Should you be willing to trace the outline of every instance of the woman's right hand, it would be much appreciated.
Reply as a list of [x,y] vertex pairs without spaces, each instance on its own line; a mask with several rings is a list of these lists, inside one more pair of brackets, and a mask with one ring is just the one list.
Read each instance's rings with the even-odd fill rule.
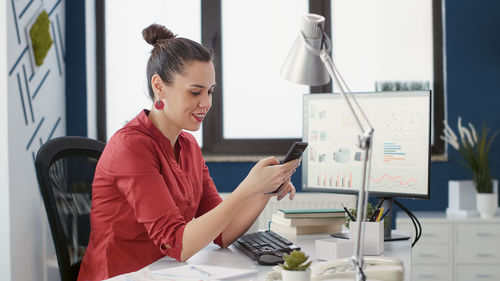
[[272,192],[279,188],[280,185],[290,179],[291,175],[295,172],[295,169],[299,166],[300,160],[296,159],[279,165],[279,161],[274,157],[268,157],[259,161],[251,170],[244,181],[246,188],[250,188],[249,192],[253,194],[260,194]]

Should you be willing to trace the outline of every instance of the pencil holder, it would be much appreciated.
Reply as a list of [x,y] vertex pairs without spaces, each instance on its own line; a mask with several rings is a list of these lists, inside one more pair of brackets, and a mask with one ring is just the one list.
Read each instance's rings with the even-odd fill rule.
[[[365,255],[380,255],[384,250],[384,220],[377,222],[364,222],[365,228],[364,236],[363,253]],[[350,222],[350,240],[356,239],[359,228],[359,222]]]

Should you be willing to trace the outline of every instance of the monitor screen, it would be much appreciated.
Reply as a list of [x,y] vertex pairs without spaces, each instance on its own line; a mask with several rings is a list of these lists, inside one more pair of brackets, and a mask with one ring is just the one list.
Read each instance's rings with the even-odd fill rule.
[[[371,195],[379,197],[396,197],[429,198],[430,125],[431,95],[430,91],[415,91],[401,92],[390,92],[356,93],[354,96],[374,129],[372,141],[371,165],[368,189]],[[356,145],[360,130],[344,99],[338,94],[304,94],[303,113],[303,138],[309,145],[302,158],[303,166],[302,191],[313,191],[347,193],[357,194],[362,182],[362,150]]]

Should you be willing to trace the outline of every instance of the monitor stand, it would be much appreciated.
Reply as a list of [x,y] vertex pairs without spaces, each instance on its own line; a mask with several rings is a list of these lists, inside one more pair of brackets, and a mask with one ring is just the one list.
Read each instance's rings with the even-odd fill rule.
[[[381,207],[384,207],[385,210],[391,210],[389,214],[387,215],[385,219],[388,222],[385,224],[384,231],[384,241],[388,241],[405,240],[409,239],[412,237],[409,235],[405,235],[400,233],[396,233],[392,228],[392,216],[393,212],[392,211],[394,206],[393,205],[393,198],[379,198],[379,200],[383,200]],[[343,232],[332,234],[331,235],[332,237],[345,239],[349,239],[349,235],[350,235],[349,231],[345,231],[347,232]]]

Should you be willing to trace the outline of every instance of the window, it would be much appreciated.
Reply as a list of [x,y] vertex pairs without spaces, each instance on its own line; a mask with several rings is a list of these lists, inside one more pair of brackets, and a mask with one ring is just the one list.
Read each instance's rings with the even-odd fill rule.
[[[326,19],[325,32],[332,38],[331,30],[335,30],[333,38],[335,52],[343,52],[342,56],[334,57],[342,74],[353,91],[373,91],[374,82],[407,80],[429,81],[434,95],[433,123],[435,132],[441,132],[445,112],[444,101],[443,42],[441,0],[415,1],[420,3],[417,9],[408,10],[409,3],[394,0],[366,1],[327,0],[273,1],[258,0],[250,1],[245,0],[135,1],[107,1],[106,13],[102,13],[105,1],[101,0],[97,2],[98,60],[106,61],[107,73],[119,73],[118,78],[103,76],[103,68],[98,66],[98,84],[100,103],[98,100],[98,126],[102,127],[106,118],[102,112],[107,112],[106,116],[120,116],[116,121],[108,120],[108,133],[123,125],[124,121],[133,116],[145,105],[150,106],[146,88],[145,67],[150,47],[142,40],[140,31],[153,21],[163,24],[182,36],[198,40],[214,49],[217,86],[214,93],[212,108],[203,125],[203,151],[205,155],[233,155],[284,154],[292,141],[300,140],[302,133],[302,93],[332,92],[332,85],[317,87],[307,87],[290,83],[280,78],[279,71],[286,55],[298,33],[301,16],[309,12],[324,15]],[[335,39],[354,38],[353,34],[363,31],[363,26],[355,26],[350,24],[332,25],[332,16],[364,23],[366,28],[365,16],[377,20],[377,14],[397,7],[404,8],[413,19],[422,20],[417,23],[425,33],[432,32],[432,41],[427,43],[424,55],[432,58],[432,62],[413,60],[411,64],[424,63],[411,68],[420,74],[397,77],[369,77],[375,81],[364,81],[369,76],[355,71],[357,50],[345,55],[345,50],[349,51],[349,45],[341,45]],[[98,32],[104,25],[104,17],[108,26],[112,27],[111,18],[122,22],[115,27],[122,31],[106,36],[107,46],[105,55],[100,49],[104,49],[104,36]],[[432,154],[445,154],[445,145],[437,133],[433,135]],[[386,61],[377,61],[376,51],[366,39],[365,52],[375,63],[384,65]],[[404,13],[393,11],[390,19],[407,19]],[[358,5],[353,11],[354,15],[348,13],[341,5]],[[124,93],[142,99],[125,103]],[[110,107],[106,108],[102,96],[106,91]],[[131,51],[119,53],[119,49],[130,44]],[[120,58],[119,63],[113,63],[104,56]],[[388,34],[372,34],[376,40]],[[389,35],[387,40],[397,38],[400,34]],[[380,29],[384,21],[379,21],[376,26]],[[123,104],[118,109],[116,98]],[[375,2],[383,5],[374,9]],[[123,62],[123,57],[127,57],[126,68]],[[134,17],[122,17],[128,14],[134,14]],[[139,83],[131,85],[132,79]],[[130,52],[141,55],[130,56]],[[138,43],[130,43],[135,38]],[[388,17],[380,15],[379,19]]]
[[[359,3],[347,0],[334,0],[332,7],[332,28],[333,58],[352,92],[376,91],[376,83],[388,81],[433,81],[432,6],[429,1],[412,1],[406,2],[395,0],[363,1],[364,9],[359,9]],[[403,24],[393,24],[397,22]]]
[[228,139],[302,138],[302,95],[309,92],[309,87],[288,82],[280,77],[280,70],[291,46],[297,37],[302,16],[308,12],[308,4],[306,0],[298,1],[280,0],[270,1],[264,0],[244,1],[222,0],[222,26],[221,24],[223,58],[222,63],[222,78],[224,82],[223,93],[223,138]]
[[292,142],[300,140],[302,133],[302,94],[312,92],[329,92],[328,86],[311,88],[290,83],[280,78],[279,73],[282,63],[298,33],[301,17],[308,12],[324,14],[323,11],[329,11],[329,1],[251,1],[207,0],[202,2],[202,41],[213,48],[215,52],[216,76],[218,86],[215,93],[212,109],[203,125],[204,131],[203,137],[204,143],[203,151],[205,155],[246,155],[267,154],[271,155],[284,154]]
[[[288,86],[285,82],[277,78],[278,72],[275,65],[283,62],[281,57],[277,63],[274,59],[257,69],[260,59],[280,48],[284,49],[285,54],[292,45],[284,35],[297,27],[279,12],[280,1],[267,2],[249,1],[210,0],[203,1],[202,8],[203,42],[213,47],[216,52],[217,76],[218,81],[217,96],[209,116],[204,124],[204,154],[272,154],[285,153],[290,143],[297,139],[297,131],[287,131],[288,128],[301,128],[301,114],[291,111],[296,120],[287,120],[289,125],[276,124],[259,118],[265,113],[281,107],[280,103],[268,97],[254,98],[259,94],[275,95],[277,91],[272,82]],[[441,1],[435,0],[424,1],[415,9],[406,7],[406,2],[395,5],[394,0],[374,1],[385,4],[378,10],[391,8],[391,19],[405,21],[404,12],[410,10],[415,19],[419,20],[416,25],[423,24],[421,36],[426,38],[427,42],[422,44],[423,48],[414,51],[415,56],[425,55],[425,60],[414,60],[424,64],[410,67],[418,73],[400,77],[384,76],[375,80],[391,81],[395,80],[428,81],[433,89],[434,103],[434,131],[441,132],[444,115],[444,91]],[[373,1],[360,1],[354,2],[345,0],[319,1],[309,0],[309,12],[321,14],[326,18],[325,30],[335,44],[336,37],[332,35],[331,15],[336,13],[335,6],[347,3],[358,7],[343,16],[361,23],[366,27],[368,20],[360,20],[362,13],[376,18],[376,10],[372,10]],[[344,66],[349,76],[348,83],[359,78],[348,60],[359,61],[351,51],[349,56],[338,65],[344,75]],[[346,35],[351,35],[362,29],[360,25],[345,24],[334,31]],[[444,154],[445,146],[437,134],[433,134],[432,154]],[[360,84],[353,87],[353,91],[374,91],[374,83],[359,79]],[[310,93],[331,92],[332,85],[320,87],[311,87]],[[269,33],[275,34],[277,29],[284,37],[277,43],[265,36]],[[260,27],[261,23],[269,25],[282,22],[286,23],[285,27]],[[298,10],[301,6],[290,8],[291,2],[288,1],[287,12]],[[252,32],[256,38],[250,42],[245,36]],[[363,47],[370,52],[374,52],[368,41]],[[260,5],[265,12],[254,10],[253,4]],[[279,122],[283,115],[277,114],[271,119]],[[260,49],[255,40],[268,48]],[[294,94],[289,95],[284,99],[295,99]],[[264,78],[260,78],[258,71],[262,71]],[[350,46],[343,45],[344,52]],[[264,84],[259,81],[272,81]],[[249,21],[251,25],[244,26]],[[297,92],[303,89],[295,88]],[[377,70],[371,66],[372,71]],[[379,20],[385,16],[381,15]]]
[[[147,88],[146,66],[152,47],[143,40],[142,33],[143,29],[153,23],[157,23],[165,26],[180,36],[192,39],[196,41],[201,41],[201,5],[199,0],[186,0],[182,1],[170,0],[156,0],[130,1],[113,0],[106,1],[105,14],[106,26],[105,30],[106,52],[106,134],[108,139],[115,132],[136,116],[144,108],[152,108]],[[201,145],[201,131],[192,132]]]
[[444,143],[439,137],[443,127],[444,109],[443,103],[444,91],[443,84],[442,37],[440,18],[440,1],[402,1],[394,0],[362,1],[334,0],[331,7],[332,27],[333,58],[336,64],[350,88],[354,92],[368,92],[385,89],[392,90],[410,90],[431,89],[433,96],[433,119],[431,132],[432,154],[444,154]]

